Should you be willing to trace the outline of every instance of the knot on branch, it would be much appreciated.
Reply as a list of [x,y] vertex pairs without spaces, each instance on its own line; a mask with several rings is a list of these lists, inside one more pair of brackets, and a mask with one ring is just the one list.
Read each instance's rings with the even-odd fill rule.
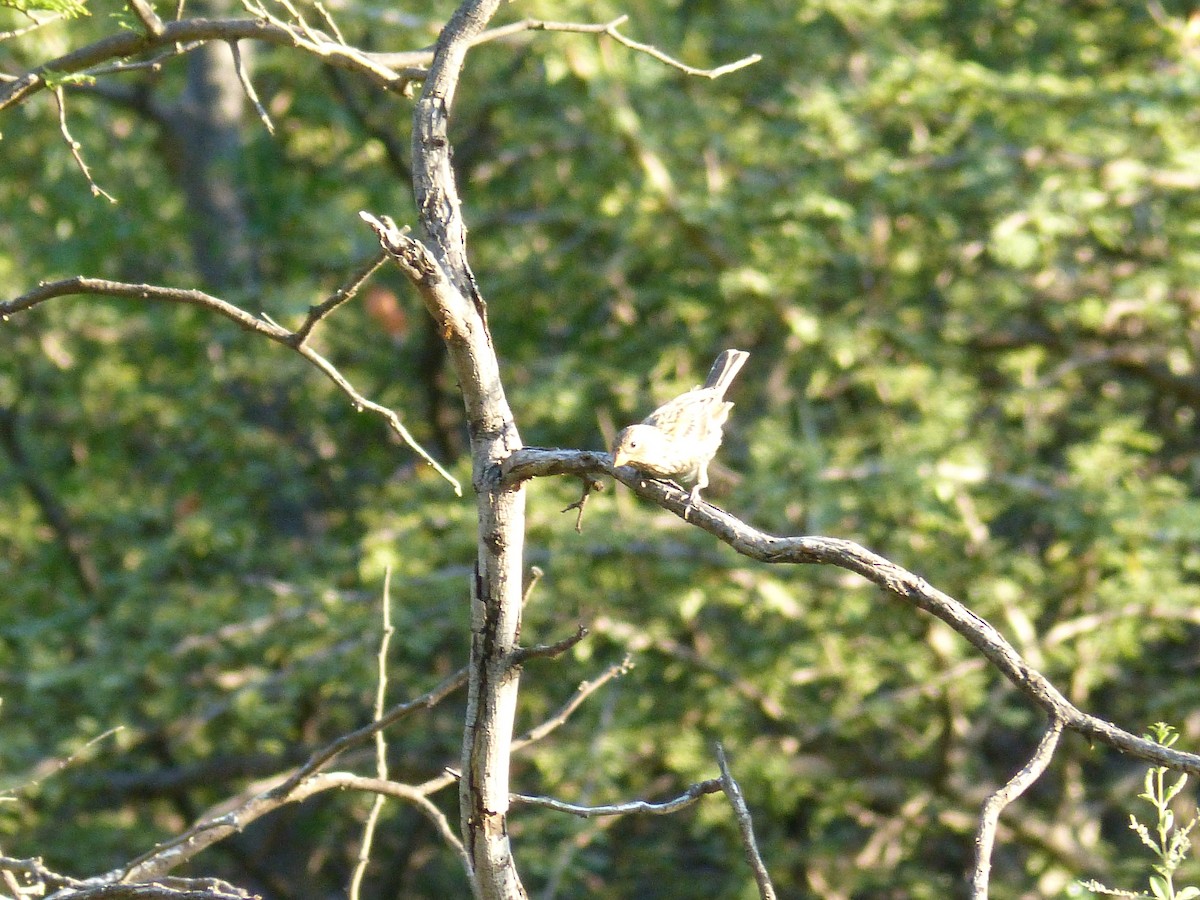
[[417,284],[431,286],[445,280],[444,272],[431,252],[425,245],[408,234],[409,228],[400,228],[388,215],[378,218],[364,210],[358,214],[372,229],[376,234],[384,251],[397,262],[409,277]]

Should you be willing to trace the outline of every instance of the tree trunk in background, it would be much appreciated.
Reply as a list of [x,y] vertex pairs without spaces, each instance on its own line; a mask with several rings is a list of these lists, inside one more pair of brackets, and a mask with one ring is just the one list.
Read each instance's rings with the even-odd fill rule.
[[[172,171],[184,193],[191,221],[190,236],[194,261],[206,287],[216,292],[250,292],[258,289],[257,262],[251,238],[250,220],[238,170],[246,96],[237,74],[230,45],[211,41],[187,55],[187,83],[182,96],[169,112],[167,143]],[[224,15],[230,13],[230,0],[206,0],[201,5],[203,14]],[[239,47],[244,66],[251,67],[253,48],[247,43]]]

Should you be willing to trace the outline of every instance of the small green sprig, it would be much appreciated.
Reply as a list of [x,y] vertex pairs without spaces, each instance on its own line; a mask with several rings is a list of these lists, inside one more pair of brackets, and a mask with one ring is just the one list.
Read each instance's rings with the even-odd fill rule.
[[44,12],[53,13],[66,18],[89,15],[84,0],[0,0],[0,6],[11,8],[21,12]]
[[[1183,826],[1177,825],[1174,813],[1168,806],[1188,782],[1187,773],[1180,774],[1174,781],[1167,782],[1167,767],[1152,767],[1146,773],[1143,792],[1137,797],[1148,802],[1155,810],[1155,821],[1151,823],[1140,822],[1135,814],[1130,814],[1130,827],[1159,860],[1152,867],[1155,874],[1148,876],[1149,891],[1129,891],[1111,888],[1094,881],[1080,882],[1082,887],[1095,893],[1113,896],[1151,900],[1200,900],[1200,888],[1193,886],[1177,888],[1174,882],[1174,876],[1187,857],[1191,846],[1191,833],[1197,823],[1195,815]],[[1171,725],[1160,722],[1151,726],[1150,733],[1144,736],[1166,747],[1174,745],[1180,736]]]

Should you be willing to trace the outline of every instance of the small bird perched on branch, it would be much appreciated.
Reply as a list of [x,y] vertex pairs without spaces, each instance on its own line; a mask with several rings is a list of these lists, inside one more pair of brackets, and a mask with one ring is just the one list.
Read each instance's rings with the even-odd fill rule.
[[727,349],[717,357],[703,386],[692,389],[659,407],[640,423],[625,428],[617,435],[612,452],[614,467],[628,464],[654,477],[677,478],[694,483],[687,503],[690,508],[700,500],[700,491],[708,485],[707,468],[722,442],[724,425],[734,404],[724,400],[725,393],[749,356],[745,351]]

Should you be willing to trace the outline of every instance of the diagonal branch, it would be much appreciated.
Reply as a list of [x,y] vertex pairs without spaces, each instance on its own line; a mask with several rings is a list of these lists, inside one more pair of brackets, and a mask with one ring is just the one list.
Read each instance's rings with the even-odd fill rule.
[[[419,710],[433,708],[467,681],[467,669],[461,669],[422,696],[394,706],[381,717],[354,732],[341,736],[316,752],[289,777],[277,785],[259,792],[228,810],[212,812],[192,827],[98,880],[106,883],[149,880],[169,871],[271,811],[315,793],[317,789],[307,786],[310,780],[338,755],[371,739],[375,733]],[[337,783],[318,782],[329,787],[338,787]]]
[[762,900],[776,900],[776,892],[758,848],[754,833],[751,815],[740,786],[733,777],[723,746],[719,742],[716,746],[716,753],[721,774],[720,783],[732,806],[737,820],[745,852],[754,874]]
[[394,411],[367,399],[356,390],[337,368],[306,342],[316,324],[352,296],[383,260],[379,256],[363,266],[332,297],[312,308],[300,329],[292,332],[267,318],[259,318],[228,302],[198,290],[172,288],[143,284],[133,284],[79,276],[64,280],[41,284],[38,288],[10,301],[0,302],[0,321],[6,320],[11,314],[26,310],[56,297],[75,295],[100,295],[198,306],[229,318],[245,330],[258,334],[294,350],[319,369],[347,395],[356,409],[366,409],[382,417],[402,440],[454,488],[456,495],[463,495],[459,482],[418,443]]
[[1177,751],[1131,733],[1075,707],[1045,676],[1032,667],[992,625],[969,610],[965,605],[899,565],[849,540],[814,536],[780,537],[764,533],[714,506],[703,502],[689,508],[688,493],[670,483],[647,478],[628,466],[614,469],[608,453],[526,447],[511,454],[501,465],[503,483],[513,485],[530,478],[551,475],[589,476],[604,473],[612,476],[638,494],[713,535],[743,555],[766,563],[835,566],[858,574],[894,596],[942,620],[974,646],[1028,698],[1066,728],[1132,756],[1180,771],[1200,775],[1200,755]]
[[246,39],[295,48],[324,59],[332,65],[364,75],[377,85],[390,89],[402,90],[412,79],[412,73],[400,72],[399,68],[423,65],[433,57],[429,50],[386,54],[387,63],[380,62],[378,56],[321,36],[311,37],[283,23],[277,24],[260,18],[240,19],[191,18],[164,23],[161,34],[123,30],[71,51],[34,68],[0,86],[0,111],[21,102],[61,81],[63,76],[86,71],[94,66],[135,56],[149,51],[211,40],[234,41]]
[[977,854],[972,886],[972,900],[987,900],[992,850],[1000,815],[1005,807],[1024,793],[1041,775],[1052,759],[1064,726],[1062,719],[1054,718],[1030,759],[1008,782],[989,797],[983,807],[976,839]]

